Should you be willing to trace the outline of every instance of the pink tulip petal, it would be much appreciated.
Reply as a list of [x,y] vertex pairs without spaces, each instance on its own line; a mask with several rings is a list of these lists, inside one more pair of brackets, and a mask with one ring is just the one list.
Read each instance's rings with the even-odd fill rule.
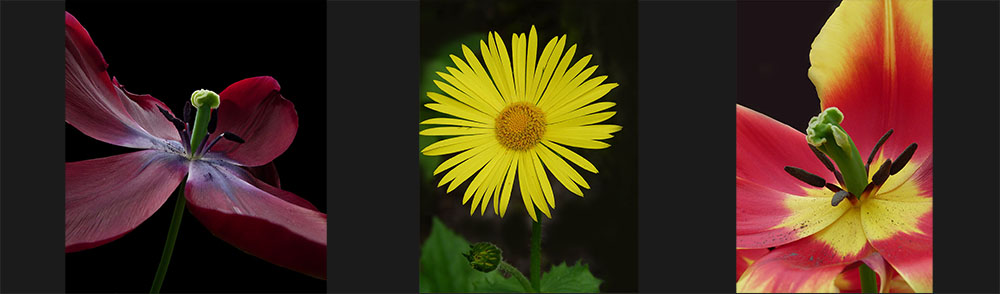
[[861,226],[861,216],[860,209],[855,208],[850,210],[834,223],[821,231],[802,239],[776,248],[759,260],[751,264],[737,283],[737,292],[837,292],[835,280],[845,267],[872,254],[874,250],[868,244]]
[[736,249],[736,263],[737,263],[736,280],[738,281],[740,277],[747,268],[754,262],[762,257],[770,251],[767,249]]
[[804,134],[782,123],[753,110],[736,104],[736,176],[778,191],[800,195],[805,187],[812,187],[785,173],[784,166],[791,166],[797,167],[824,178],[828,182],[837,183],[836,177],[822,163],[810,149]]
[[736,218],[736,248],[741,249],[774,247],[792,242],[814,234],[828,227],[842,217],[851,207],[851,203],[846,201],[835,207],[830,205],[832,192],[821,190],[819,195],[830,195],[825,197],[803,196],[785,193],[759,185],[741,178],[736,178],[737,203]]
[[326,214],[294,204],[267,192],[276,188],[261,189],[242,179],[243,169],[201,161],[192,164],[186,188],[186,195],[191,212],[215,235],[246,252],[275,264],[322,279],[326,278],[326,231],[327,227]]
[[116,145],[135,148],[154,148],[163,150],[174,149],[181,146],[169,141],[180,141],[176,128],[158,111],[157,106],[166,108],[163,103],[148,95],[140,96],[125,92],[109,77],[106,71],[108,66],[100,52],[87,32],[77,20],[67,12],[65,16],[66,31],[65,52],[66,121],[85,134],[99,140]]
[[233,161],[246,166],[258,166],[270,162],[286,150],[294,138],[298,127],[298,118],[293,104],[280,95],[280,87],[275,79],[266,76],[245,79],[232,84],[220,94],[221,102],[219,107],[218,128],[209,138],[214,138],[223,132],[230,132],[244,139],[245,143],[240,144],[223,139],[210,150],[214,153],[221,154]]
[[145,150],[125,154],[89,160],[66,163],[66,252],[73,252],[96,247],[114,240],[129,232],[152,215],[167,199],[178,186],[188,169],[186,159],[175,154],[151,150]]

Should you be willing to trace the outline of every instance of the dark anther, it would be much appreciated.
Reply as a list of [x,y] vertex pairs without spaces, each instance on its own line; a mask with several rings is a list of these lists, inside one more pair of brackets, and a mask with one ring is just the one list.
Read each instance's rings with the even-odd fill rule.
[[839,184],[844,185],[844,180],[842,174],[835,168],[833,164],[827,156],[820,151],[814,146],[810,144],[807,144],[814,154],[824,165],[824,166],[834,174]]
[[890,173],[892,175],[894,175],[900,171],[908,162],[911,158],[917,148],[917,143],[911,143],[896,159],[891,168]]
[[190,101],[186,101],[184,108],[183,115],[184,122],[191,124],[193,124],[193,120],[192,122],[193,117],[191,116],[192,112],[192,107],[193,107]]
[[880,186],[886,181],[889,176],[890,171],[892,164],[892,160],[887,159],[880,167],[876,173],[872,177],[872,183],[876,186]]
[[208,125],[207,128],[208,133],[214,133],[216,129],[219,109],[214,109],[216,110],[212,110],[211,117]]
[[825,187],[826,182],[823,178],[796,167],[789,166],[785,166],[784,169],[787,173],[800,180],[810,185],[817,187]]
[[835,207],[839,205],[842,201],[850,195],[849,191],[844,190],[843,190],[836,192],[833,196],[831,201],[831,205]]
[[245,140],[238,136],[234,134],[228,132],[224,132],[215,138],[206,146],[202,149],[198,149],[205,153],[212,148],[219,140],[224,138],[230,141],[232,141],[240,144],[245,143]]
[[889,137],[894,131],[893,129],[890,129],[881,137],[873,149],[866,163],[866,171],[870,171],[869,167],[875,155],[883,144]]
[[168,112],[168,111],[157,105],[157,107],[161,114],[173,124],[177,130],[179,134],[184,134],[185,128],[186,130],[186,125],[181,121]]
[[838,192],[843,190],[838,186],[834,184],[830,183],[826,183],[825,187],[829,190],[834,192]]
[[245,143],[245,141],[240,137],[234,134],[228,132],[224,132],[220,135],[224,138],[231,141],[239,143]]
[[825,154],[824,154],[811,144],[807,144],[812,151],[819,160],[825,165],[827,169],[831,171],[835,171],[835,168],[833,164]]

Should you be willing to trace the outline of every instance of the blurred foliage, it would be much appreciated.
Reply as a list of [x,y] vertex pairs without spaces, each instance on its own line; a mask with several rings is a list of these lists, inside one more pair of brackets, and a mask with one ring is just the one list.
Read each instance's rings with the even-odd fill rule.
[[[419,280],[419,289],[421,293],[439,293],[462,292],[491,293],[519,293],[524,291],[521,285],[513,278],[505,277],[498,269],[488,273],[483,273],[473,269],[466,258],[460,254],[470,249],[470,243],[449,229],[439,219],[434,218],[430,235],[421,249]],[[601,281],[592,275],[587,265],[578,262],[575,266],[568,266],[564,263],[553,267],[547,272],[542,274],[541,289],[543,293],[598,293]]]

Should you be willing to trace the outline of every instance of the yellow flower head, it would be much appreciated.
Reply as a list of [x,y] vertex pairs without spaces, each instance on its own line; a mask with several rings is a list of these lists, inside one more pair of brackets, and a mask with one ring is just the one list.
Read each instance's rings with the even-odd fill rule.
[[581,187],[589,189],[587,182],[566,160],[592,173],[599,172],[592,163],[562,145],[588,149],[602,149],[611,146],[598,140],[613,138],[611,134],[620,130],[620,125],[598,124],[612,117],[616,112],[606,110],[616,104],[612,102],[594,102],[616,87],[615,83],[602,84],[608,76],[591,77],[598,66],[586,67],[592,56],[588,55],[572,63],[577,45],[570,46],[565,52],[566,36],[553,37],[538,56],[538,36],[533,26],[528,36],[513,34],[509,53],[499,34],[490,32],[486,41],[480,40],[481,60],[466,45],[461,46],[465,59],[451,54],[455,67],[446,67],[447,73],[436,72],[443,80],[433,81],[443,93],[431,92],[426,93],[434,102],[426,104],[428,108],[455,117],[427,119],[420,124],[443,125],[420,131],[421,136],[455,136],[432,144],[421,150],[424,155],[432,156],[459,153],[438,165],[434,175],[450,169],[440,181],[439,187],[451,182],[447,191],[452,191],[467,180],[473,178],[463,196],[463,204],[472,200],[470,215],[479,207],[482,215],[492,199],[495,214],[504,217],[516,178],[525,208],[533,219],[537,220],[535,207],[551,218],[549,207],[555,207],[553,191],[546,170],[571,192],[582,197]]

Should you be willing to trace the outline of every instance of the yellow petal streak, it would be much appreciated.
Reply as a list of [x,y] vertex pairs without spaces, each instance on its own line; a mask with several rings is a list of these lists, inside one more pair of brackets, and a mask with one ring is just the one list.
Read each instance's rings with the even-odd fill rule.
[[444,173],[438,186],[448,185],[448,193],[468,182],[468,186],[463,193],[463,204],[471,201],[470,214],[478,208],[483,215],[492,200],[494,213],[504,217],[516,181],[528,214],[537,221],[536,209],[550,218],[555,205],[555,194],[548,173],[573,194],[583,196],[582,188],[589,189],[587,182],[568,161],[592,173],[598,173],[597,167],[583,156],[563,146],[591,149],[606,149],[611,145],[600,140],[613,138],[612,134],[621,130],[620,126],[602,123],[615,116],[616,112],[606,110],[614,106],[614,102],[596,102],[618,85],[613,83],[603,84],[607,76],[593,76],[599,67],[591,64],[592,54],[576,59],[577,45],[567,43],[566,35],[550,38],[542,47],[535,26],[529,32],[511,34],[510,43],[506,44],[499,33],[491,32],[479,44],[479,55],[463,44],[461,56],[449,55],[454,65],[439,72],[434,83],[440,92],[428,92],[427,96],[434,101],[424,106],[448,116],[424,120],[420,124],[439,125],[420,131],[423,136],[454,136],[431,144],[421,151],[424,155],[433,156],[458,153],[443,162],[435,169],[434,174]]

